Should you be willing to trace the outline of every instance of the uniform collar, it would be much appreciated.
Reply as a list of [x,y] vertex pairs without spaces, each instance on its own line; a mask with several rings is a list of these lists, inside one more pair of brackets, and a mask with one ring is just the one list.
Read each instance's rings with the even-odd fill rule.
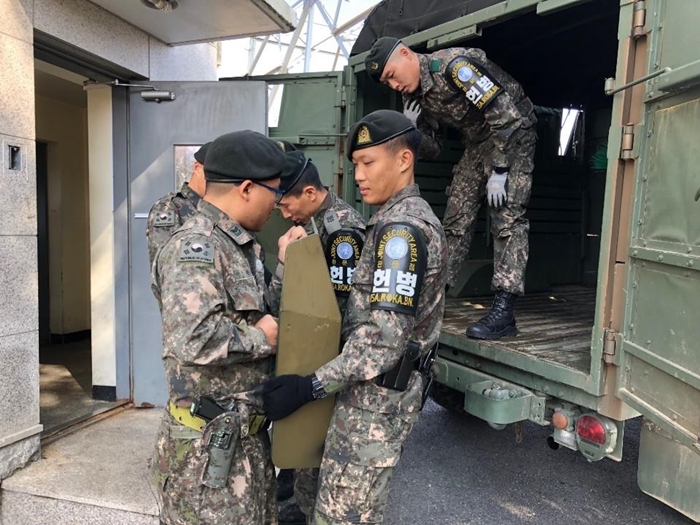
[[429,57],[423,54],[417,54],[419,62],[420,68],[420,94],[424,95],[431,90],[434,84],[430,70],[430,61]]
[[393,207],[399,202],[407,198],[414,197],[420,197],[419,185],[415,184],[412,184],[405,187],[395,194],[374,214],[372,216],[368,222],[368,225],[375,225],[385,212]]
[[[319,208],[313,216],[311,220],[316,223],[316,227],[319,232],[322,224],[323,226],[324,217],[327,211],[333,206],[334,200],[334,196],[333,192],[327,189],[327,194]],[[313,234],[313,228],[310,223],[306,226],[310,229],[307,229],[307,233],[312,232]]]
[[183,183],[183,184],[180,190],[180,194],[189,200],[196,207],[198,206],[200,201],[202,200],[200,196],[193,190],[189,187],[188,183]]
[[243,245],[255,240],[251,234],[232,219],[224,212],[204,199],[200,199],[198,206],[198,211],[212,220],[216,225],[239,245]]

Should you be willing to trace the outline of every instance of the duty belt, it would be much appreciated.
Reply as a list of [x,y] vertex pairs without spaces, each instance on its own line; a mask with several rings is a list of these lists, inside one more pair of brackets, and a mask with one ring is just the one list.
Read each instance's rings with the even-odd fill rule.
[[[199,432],[203,432],[208,420],[191,414],[189,407],[179,407],[170,401],[168,404],[168,410],[171,416],[182,425]],[[267,418],[263,415],[250,415],[248,423],[249,427],[248,434],[253,435],[258,433],[262,430],[265,430],[267,426]]]

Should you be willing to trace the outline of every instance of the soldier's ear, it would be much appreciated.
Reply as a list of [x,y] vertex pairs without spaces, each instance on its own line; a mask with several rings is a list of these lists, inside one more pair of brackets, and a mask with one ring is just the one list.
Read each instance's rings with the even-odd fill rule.
[[314,201],[317,195],[317,193],[316,188],[310,185],[304,188],[303,193],[312,201]]

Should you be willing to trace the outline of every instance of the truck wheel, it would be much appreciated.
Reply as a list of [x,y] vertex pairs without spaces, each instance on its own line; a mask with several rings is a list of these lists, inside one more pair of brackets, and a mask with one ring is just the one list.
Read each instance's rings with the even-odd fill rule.
[[464,401],[465,397],[464,393],[459,392],[448,387],[438,383],[434,383],[431,388],[429,396],[435,403],[448,410],[466,415],[467,414],[464,410]]

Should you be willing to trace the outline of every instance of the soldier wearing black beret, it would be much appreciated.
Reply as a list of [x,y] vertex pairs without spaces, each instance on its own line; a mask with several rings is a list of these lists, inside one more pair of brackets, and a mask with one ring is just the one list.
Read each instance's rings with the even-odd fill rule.
[[146,233],[148,244],[149,260],[152,265],[156,252],[169,238],[174,231],[178,228],[191,216],[195,213],[200,199],[205,195],[206,183],[204,176],[203,167],[208,149],[211,141],[200,147],[194,154],[193,170],[190,180],[184,183],[179,191],[172,192],[156,201],[149,212]]
[[[424,373],[431,367],[419,366],[437,342],[443,315],[446,277],[447,246],[441,225],[428,203],[422,198],[414,179],[414,165],[421,142],[421,134],[403,114],[381,109],[368,115],[353,126],[347,138],[347,153],[355,167],[355,178],[364,203],[379,207],[368,221],[365,244],[356,267],[343,321],[342,339],[344,343],[340,355],[308,376],[288,375],[276,377],[263,386],[264,411],[273,420],[285,418],[306,403],[333,394],[337,394],[333,418],[326,440],[320,475],[320,484],[313,523],[382,523],[394,468],[400,459],[404,443],[418,418],[423,400]],[[365,484],[357,480],[373,480]]]
[[524,278],[529,250],[529,223],[525,216],[531,190],[536,138],[536,119],[533,106],[520,84],[506,72],[487,58],[483,50],[475,48],[457,48],[443,49],[430,54],[415,53],[395,37],[382,37],[375,42],[364,61],[369,77],[402,93],[404,106],[416,125],[425,135],[420,156],[434,159],[442,149],[438,137],[440,124],[457,129],[463,136],[466,147],[461,159],[455,167],[443,222],[449,248],[448,284],[455,285],[458,281],[463,261],[467,258],[479,210],[484,200],[488,203],[494,244],[494,271],[492,286],[496,293],[491,309],[486,316],[467,329],[467,336],[482,339],[497,339],[517,333],[514,309],[515,298],[524,293]]
[[[274,365],[278,327],[264,296],[266,287],[260,246],[251,232],[260,230],[272,212],[279,194],[280,175],[285,165],[284,152],[276,142],[250,130],[222,135],[210,145],[204,164],[207,187],[196,214],[185,222],[157,253],[152,272],[152,289],[162,311],[163,359],[167,379],[169,400],[158,437],[153,470],[162,505],[161,522],[168,525],[205,522],[215,525],[240,525],[277,522],[274,468],[271,460],[269,438],[253,391],[267,380]],[[190,413],[193,403],[205,395],[223,407],[233,403],[233,411],[210,422]],[[229,437],[228,445],[215,444],[212,432]],[[212,446],[230,447],[215,461],[210,459],[216,451]]]

